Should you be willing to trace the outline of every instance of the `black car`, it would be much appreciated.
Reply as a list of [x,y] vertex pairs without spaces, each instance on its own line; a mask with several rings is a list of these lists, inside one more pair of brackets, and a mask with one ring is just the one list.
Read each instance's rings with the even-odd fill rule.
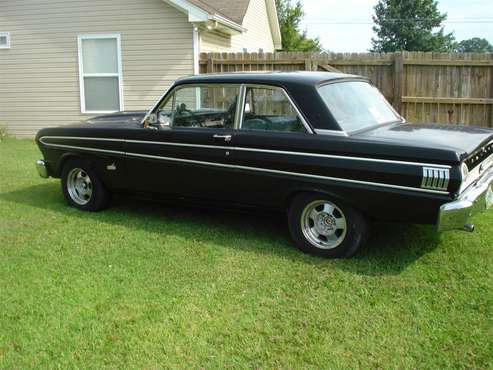
[[493,130],[488,128],[407,123],[366,78],[344,74],[307,72],[255,73],[201,75],[179,79],[149,112],[127,112],[105,115],[67,126],[42,129],[35,138],[45,159],[36,162],[40,176],[61,178],[63,192],[69,204],[82,210],[97,211],[108,206],[110,194],[129,191],[220,205],[234,205],[267,210],[282,210],[286,212],[292,237],[301,250],[318,255],[332,257],[349,257],[360,247],[368,235],[368,222],[374,220],[430,224],[436,224],[439,231],[457,229],[472,231],[474,227],[469,220],[471,215],[489,207],[493,201]]

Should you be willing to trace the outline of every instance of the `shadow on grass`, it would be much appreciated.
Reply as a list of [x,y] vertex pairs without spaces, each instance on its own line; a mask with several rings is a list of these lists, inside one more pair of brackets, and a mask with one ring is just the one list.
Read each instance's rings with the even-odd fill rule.
[[[402,224],[376,224],[372,229],[372,235],[366,246],[356,256],[349,260],[328,260],[304,255],[294,247],[289,235],[285,218],[282,214],[257,213],[245,213],[185,207],[136,199],[116,198],[109,210],[98,213],[85,213],[67,207],[57,182],[51,182],[20,189],[9,193],[0,193],[1,200],[61,213],[68,217],[77,217],[83,219],[96,219],[100,222],[160,234],[170,234],[185,239],[197,239],[230,248],[244,249],[258,253],[271,254],[319,266],[332,264],[336,267],[356,274],[367,275],[393,275],[398,274],[421,257],[435,248],[440,240],[431,226],[425,226]],[[251,237],[255,237],[251,244],[244,241]],[[232,241],[233,237],[244,242],[239,243]]]

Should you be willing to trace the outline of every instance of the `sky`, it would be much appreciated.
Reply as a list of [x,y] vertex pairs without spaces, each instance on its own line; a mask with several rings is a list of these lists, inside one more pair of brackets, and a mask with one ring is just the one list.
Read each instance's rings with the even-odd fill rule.
[[[301,0],[306,14],[301,26],[303,30],[306,29],[310,37],[319,37],[324,48],[334,52],[367,52],[371,45],[372,32],[374,7],[379,0]],[[480,37],[488,39],[493,45],[493,0],[439,0],[439,10],[448,14],[448,20],[444,23],[446,32],[453,32],[458,41],[474,37]]]

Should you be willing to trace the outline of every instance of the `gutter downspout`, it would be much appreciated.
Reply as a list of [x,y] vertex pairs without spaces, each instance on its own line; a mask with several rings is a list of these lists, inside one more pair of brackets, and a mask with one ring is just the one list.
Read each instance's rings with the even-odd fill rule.
[[200,34],[197,25],[193,24],[193,73],[194,75],[198,75],[200,71],[199,59],[200,57]]

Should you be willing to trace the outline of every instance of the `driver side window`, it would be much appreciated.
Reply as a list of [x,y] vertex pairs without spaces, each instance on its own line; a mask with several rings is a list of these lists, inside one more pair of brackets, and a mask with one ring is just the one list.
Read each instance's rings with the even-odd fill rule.
[[158,116],[159,121],[168,119],[171,126],[178,127],[205,128],[228,128],[233,129],[235,120],[238,96],[239,96],[239,86],[223,85],[217,85],[185,86],[176,89],[173,96],[159,109]]
[[306,129],[296,110],[282,89],[271,87],[248,87],[246,91],[246,97],[244,118],[241,127],[244,130],[273,131],[278,132],[292,132],[307,133]]

